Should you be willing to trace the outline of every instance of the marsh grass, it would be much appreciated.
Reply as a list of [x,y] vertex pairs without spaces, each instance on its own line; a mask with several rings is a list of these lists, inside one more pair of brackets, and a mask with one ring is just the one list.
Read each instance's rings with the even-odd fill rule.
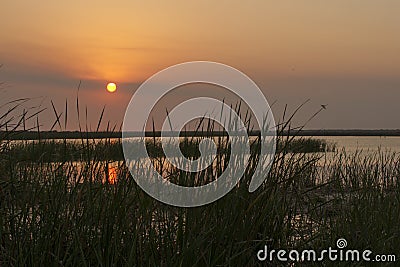
[[[51,162],[74,161],[80,161],[91,156],[92,159],[101,160],[121,161],[124,159],[121,141],[121,139],[116,139],[90,140],[90,142],[78,140],[50,140],[24,140],[14,141],[2,151],[17,161],[36,161]],[[291,140],[289,145],[285,143],[289,141],[279,143],[277,150],[279,154],[284,148],[286,152],[297,153],[333,152],[335,148],[335,144],[328,144],[325,140],[312,138],[303,138]],[[192,139],[185,137],[180,142],[180,147],[182,154],[189,158],[199,158],[201,154],[199,148],[200,138]],[[149,156],[153,158],[165,157],[160,139],[158,139],[154,142],[150,137],[146,142],[146,146]],[[225,144],[227,138],[220,138],[216,140],[219,144],[217,149],[218,154],[230,154],[230,146]],[[257,152],[257,142],[253,142],[250,149]]]
[[[366,156],[362,153],[348,154],[344,151],[336,151],[332,159],[324,162],[323,156],[305,151],[293,152],[294,138],[281,133],[290,129],[290,117],[278,126],[278,151],[265,181],[259,189],[253,193],[248,192],[251,175],[258,159],[257,149],[253,149],[243,179],[229,194],[214,203],[195,208],[177,208],[160,203],[149,196],[138,187],[123,162],[119,162],[121,140],[104,139],[98,142],[83,138],[76,145],[64,140],[58,143],[43,141],[36,143],[23,143],[13,147],[5,138],[1,140],[0,167],[0,261],[1,266],[124,266],[250,266],[259,264],[256,255],[257,251],[267,245],[271,248],[322,249],[335,245],[336,240],[341,237],[346,238],[351,248],[362,250],[367,248],[377,253],[399,253],[400,226],[399,191],[400,163],[399,155],[380,151]],[[179,183],[193,185],[192,173],[177,170],[164,164],[164,155],[159,153],[157,140],[149,140],[149,150],[154,149],[153,165],[161,172],[167,173]],[[214,168],[196,176],[199,184],[224,170],[230,147],[220,138],[220,149]],[[198,157],[198,140],[185,138],[182,151],[189,156]],[[119,180],[112,184],[103,178],[109,175],[110,163],[114,166]],[[54,109],[58,125],[61,115]],[[253,142],[255,148],[260,140],[256,138]],[[117,155],[118,161],[111,160],[112,155]],[[207,127],[210,137],[213,130]],[[327,265],[339,263],[323,262]],[[275,261],[271,265],[281,265]]]

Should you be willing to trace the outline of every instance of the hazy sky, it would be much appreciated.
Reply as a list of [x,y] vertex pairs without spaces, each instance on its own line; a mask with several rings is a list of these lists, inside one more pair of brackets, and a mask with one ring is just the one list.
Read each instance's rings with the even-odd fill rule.
[[[61,113],[67,98],[70,111],[71,128],[75,127],[71,121],[77,118],[73,112],[75,106],[76,88],[81,79],[82,84],[79,96],[81,107],[88,107],[89,125],[95,126],[102,108],[106,104],[106,120],[121,124],[126,105],[140,83],[159,70],[174,64],[195,60],[208,60],[228,64],[246,73],[260,86],[270,103],[277,101],[273,108],[277,122],[286,103],[292,110],[307,99],[312,99],[300,113],[299,122],[304,121],[323,104],[328,104],[328,109],[308,124],[308,128],[400,128],[400,21],[400,0],[276,1],[178,1],[68,1],[16,1],[2,0],[0,6],[0,72],[0,81],[5,83],[0,91],[1,104],[19,97],[30,97],[48,107],[51,99]],[[44,125],[52,124],[53,115],[50,109],[43,114],[41,120]],[[106,93],[105,86],[111,80],[119,85],[115,94]]]

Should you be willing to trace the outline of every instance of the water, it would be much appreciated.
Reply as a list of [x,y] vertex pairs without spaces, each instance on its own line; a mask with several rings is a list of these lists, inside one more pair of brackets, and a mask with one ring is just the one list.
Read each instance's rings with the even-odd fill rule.
[[364,152],[375,152],[379,150],[382,151],[400,152],[400,136],[381,137],[377,136],[369,137],[371,136],[326,136],[317,138],[321,139],[325,139],[328,143],[332,143],[336,144],[336,148],[340,150],[344,147],[347,152],[353,152],[362,150]]
[[[351,136],[326,136],[322,137],[315,137],[315,138],[324,140],[329,144],[334,144],[338,152],[344,149],[349,157],[341,163],[350,163],[352,159],[352,154],[356,152],[362,157],[376,154],[376,152],[382,152],[388,155],[395,153],[400,155],[400,137],[383,137]],[[99,168],[95,168],[94,171],[99,178],[104,183],[114,184],[118,179],[119,171],[125,163],[120,160],[115,160],[109,159],[112,161],[104,161],[100,162]],[[320,158],[317,162],[318,169],[322,177],[330,170],[326,169],[337,161],[337,152],[319,152],[319,153],[314,154],[319,156]],[[77,173],[81,173],[85,162],[75,161],[72,163],[72,167]],[[169,169],[170,162],[162,162],[164,171],[167,172]],[[216,177],[217,175],[217,168],[216,167],[217,161],[213,161],[213,172]],[[225,167],[224,160],[219,160],[219,162],[223,170]],[[67,140],[67,142],[80,142],[80,140]],[[26,142],[28,141],[13,141],[15,143]],[[156,161],[155,167],[161,168]],[[100,140],[91,140],[88,142],[96,142]],[[72,180],[71,179],[71,183],[77,182]],[[300,137],[304,139],[308,137]],[[111,140],[116,142],[119,140]],[[56,167],[56,163],[52,163]],[[74,175],[70,177],[73,179]],[[131,140],[134,141],[135,137]],[[310,156],[314,156],[311,153]]]

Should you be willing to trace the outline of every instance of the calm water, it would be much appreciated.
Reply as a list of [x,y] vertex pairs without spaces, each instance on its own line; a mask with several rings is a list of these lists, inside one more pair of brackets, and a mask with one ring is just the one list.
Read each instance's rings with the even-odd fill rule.
[[346,152],[353,152],[359,150],[361,150],[365,152],[369,151],[373,152],[378,150],[385,151],[400,152],[400,137],[378,137],[356,136],[357,137],[349,136],[327,136],[325,137],[318,137],[319,139],[323,139],[330,143],[335,143],[337,149],[345,148]]
[[[393,152],[400,153],[400,137],[364,137],[342,136],[325,136],[323,137],[314,137],[316,138],[326,140],[330,144],[335,144],[337,150],[339,151],[343,148],[346,150],[347,154],[357,151],[362,151],[361,155],[365,155],[372,154],[377,151],[388,152]],[[100,170],[104,176],[102,179],[104,182],[107,181],[111,184],[115,183],[118,179],[118,169],[120,169],[123,164],[122,160],[109,163],[105,165],[108,167],[104,170]],[[325,166],[326,164],[330,162],[334,159],[335,153],[322,153],[320,161],[321,167]],[[82,167],[82,162],[73,162],[74,166],[76,166],[77,171],[80,172]],[[71,142],[79,142],[79,140],[68,140]],[[22,141],[13,141],[17,143]]]

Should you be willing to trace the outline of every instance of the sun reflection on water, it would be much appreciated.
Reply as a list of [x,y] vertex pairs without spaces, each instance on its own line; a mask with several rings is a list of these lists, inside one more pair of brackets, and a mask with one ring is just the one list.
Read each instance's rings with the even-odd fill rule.
[[107,182],[110,184],[115,184],[117,181],[117,167],[109,166],[108,169],[107,178]]

